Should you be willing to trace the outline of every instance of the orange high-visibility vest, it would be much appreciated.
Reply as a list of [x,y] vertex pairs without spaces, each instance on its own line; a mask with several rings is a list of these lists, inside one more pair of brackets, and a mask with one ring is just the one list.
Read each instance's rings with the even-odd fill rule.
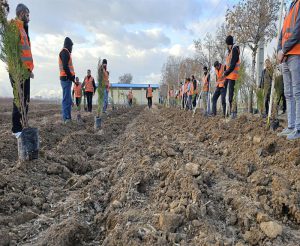
[[[239,59],[235,66],[234,70],[227,76],[226,75],[226,79],[235,80],[239,79],[238,78],[238,74],[240,67],[240,59]],[[236,46],[233,46],[226,59],[226,69],[228,69],[230,67],[232,58],[233,48]]]
[[152,89],[153,88],[149,87],[147,89],[147,96],[148,98],[153,96]]
[[33,59],[31,49],[31,45],[28,38],[27,34],[24,28],[24,24],[22,20],[17,19],[13,21],[16,25],[19,31],[20,35],[20,39],[21,55],[21,60],[25,66],[25,67],[31,71],[33,71],[34,67]]
[[220,70],[215,69],[216,75],[217,76],[216,87],[226,88],[225,87],[225,80],[226,80],[224,76],[223,78],[223,75],[225,67],[226,66],[222,65],[221,66]]
[[76,98],[81,98],[82,96],[82,85],[80,82],[77,86],[76,83],[73,88],[74,92],[75,99]]
[[185,95],[188,91],[188,85],[187,81],[184,85],[184,93]]
[[[74,67],[72,61],[71,53],[67,50],[69,49],[64,48],[61,50],[66,50],[69,54],[69,58],[68,65],[70,72],[72,76],[75,76]],[[66,72],[64,71],[62,61],[59,55],[59,63],[60,75],[61,77],[66,76],[67,76]]]
[[[282,47],[284,47],[285,42],[288,41],[292,34],[295,28],[295,24],[299,13],[300,1],[297,1],[293,7],[291,9],[285,19],[284,22],[282,30]],[[289,51],[288,51],[286,55],[300,55],[300,42],[297,43],[297,44],[293,46],[293,48]]]
[[86,76],[84,81],[85,85],[85,92],[94,92],[94,88],[93,83],[94,79],[91,75],[90,78],[87,77]]
[[203,87],[202,91],[204,92],[208,92],[209,90],[209,83],[208,79],[209,73],[206,74],[208,75],[203,76]]
[[189,85],[188,96],[190,96],[194,95],[194,87],[192,82],[190,82]]

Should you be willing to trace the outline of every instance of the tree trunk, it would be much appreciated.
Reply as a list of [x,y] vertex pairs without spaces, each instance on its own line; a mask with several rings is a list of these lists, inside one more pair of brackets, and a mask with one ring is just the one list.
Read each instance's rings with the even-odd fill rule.
[[248,111],[249,113],[253,113],[253,99],[254,89],[256,86],[255,77],[255,73],[256,59],[257,49],[258,45],[255,45],[254,49],[252,49],[252,58],[251,75],[251,81],[252,81],[249,92],[249,100],[248,107],[249,105]]

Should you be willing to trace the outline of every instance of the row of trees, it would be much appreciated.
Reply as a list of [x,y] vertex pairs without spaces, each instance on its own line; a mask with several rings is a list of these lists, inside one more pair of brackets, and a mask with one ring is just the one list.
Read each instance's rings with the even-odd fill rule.
[[[231,35],[235,37],[235,41],[240,47],[242,64],[242,68],[240,72],[240,78],[238,82],[237,91],[241,100],[249,112],[253,112],[254,96],[257,87],[255,75],[256,67],[256,58],[260,42],[267,43],[274,39],[277,33],[276,26],[278,19],[278,13],[280,4],[280,0],[240,0],[236,5],[226,11],[225,22],[219,26],[214,34],[210,33],[205,34],[203,39],[199,38],[194,40],[195,53],[193,58],[176,57],[170,56],[162,68],[162,83],[170,86],[179,85],[179,81],[182,81],[185,77],[193,74],[200,80],[203,66],[212,67],[213,63],[217,60],[225,63],[226,47],[225,40],[227,35]],[[251,60],[244,54],[251,52]]]

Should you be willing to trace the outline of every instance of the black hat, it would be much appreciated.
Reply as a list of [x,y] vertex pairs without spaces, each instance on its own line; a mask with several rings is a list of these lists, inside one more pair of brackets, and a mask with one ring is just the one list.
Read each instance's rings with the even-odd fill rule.
[[229,36],[227,36],[226,40],[226,44],[229,45],[233,45],[233,38],[230,34]]
[[204,65],[203,70],[208,70],[207,66],[205,66]]
[[68,37],[66,37],[64,41],[64,47],[69,47],[73,45],[73,44],[72,40]]
[[218,67],[219,66],[219,62],[217,61],[215,61],[214,66],[214,67]]
[[107,60],[105,59],[103,59],[102,64],[107,64]]

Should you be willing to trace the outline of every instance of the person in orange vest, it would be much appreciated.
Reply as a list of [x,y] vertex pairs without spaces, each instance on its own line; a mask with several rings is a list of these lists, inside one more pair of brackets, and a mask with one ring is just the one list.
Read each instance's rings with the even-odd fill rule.
[[127,96],[129,107],[132,107],[133,97],[133,93],[131,88],[130,91],[129,91]]
[[[31,46],[28,29],[28,24],[30,20],[29,15],[30,13],[28,7],[23,4],[18,4],[16,10],[16,17],[13,21],[17,27],[19,32],[21,51],[21,60],[24,65],[29,71],[29,76],[25,79],[23,83],[21,83],[21,87],[23,90],[23,100],[25,108],[25,114],[29,113],[28,112],[28,106],[30,99],[30,79],[34,77],[33,71],[34,67],[33,59],[31,51]],[[14,95],[12,115],[12,132],[15,137],[19,138],[23,129],[21,121],[21,114],[18,108],[15,103],[16,99],[16,95]],[[14,87],[15,81],[13,81],[11,74],[9,76],[12,87]]]
[[[106,71],[106,74],[104,71],[104,78],[105,84],[104,97],[103,112],[104,113],[106,113],[108,105],[108,100],[110,87],[109,78],[109,71]],[[104,60],[106,61],[105,58]],[[107,67],[107,62],[106,65]]]
[[146,96],[148,103],[149,110],[152,106],[152,101],[153,93],[153,89],[152,89],[150,84],[149,84],[147,89],[146,92]]
[[61,86],[63,91],[62,108],[62,118],[65,124],[71,121],[71,115],[72,101],[71,92],[72,82],[75,83],[75,73],[71,55],[73,46],[73,44],[72,40],[68,37],[66,37],[64,41],[64,47],[59,54],[59,64],[60,76]]
[[234,95],[234,91],[235,83],[239,76],[238,73],[239,73],[240,65],[240,51],[239,46],[235,45],[234,46],[234,41],[232,36],[230,34],[226,39],[227,49],[228,47],[228,53],[226,59],[226,69],[224,72],[224,74],[226,78],[225,84],[226,92],[227,90],[227,85],[229,88],[229,94],[230,114],[231,114],[233,118],[235,118],[237,113],[236,111],[237,110],[232,108],[232,104]]
[[193,97],[194,93],[194,88],[193,83],[190,78],[187,78],[188,85],[187,86],[187,110],[192,110],[193,107],[192,102]]
[[226,95],[225,80],[224,73],[225,69],[225,65],[223,65],[217,61],[214,64],[216,75],[216,88],[212,99],[213,103],[212,108],[212,114],[215,116],[217,113],[217,102],[220,95],[221,95],[222,104],[223,110],[223,114],[225,117],[226,111]]
[[209,114],[208,102],[209,98],[210,86],[210,72],[209,74],[208,69],[205,65],[205,67],[203,67],[204,74],[202,80],[202,93],[201,97],[203,100],[204,114],[205,116]]
[[184,83],[182,87],[183,92],[182,101],[182,108],[185,109],[187,108],[188,102],[188,83],[189,83],[187,79],[188,78],[186,78]]
[[284,84],[284,92],[286,99],[287,106],[287,110],[288,126],[283,131],[278,134],[278,136],[286,136],[288,140],[300,139],[300,16],[299,12],[300,6],[300,0],[294,0],[291,4],[288,12],[285,17],[279,41],[278,46],[278,62],[282,63],[282,67]]
[[76,77],[74,86],[73,87],[72,95],[74,99],[75,97],[75,103],[77,107],[77,110],[80,111],[81,107],[80,109],[81,104],[82,94],[82,83],[79,82],[79,78],[77,77]]
[[92,112],[92,103],[93,95],[94,95],[96,90],[96,86],[94,78],[91,75],[91,71],[89,68],[87,71],[87,76],[85,78],[82,86],[84,87],[87,100],[87,104],[88,112]]

